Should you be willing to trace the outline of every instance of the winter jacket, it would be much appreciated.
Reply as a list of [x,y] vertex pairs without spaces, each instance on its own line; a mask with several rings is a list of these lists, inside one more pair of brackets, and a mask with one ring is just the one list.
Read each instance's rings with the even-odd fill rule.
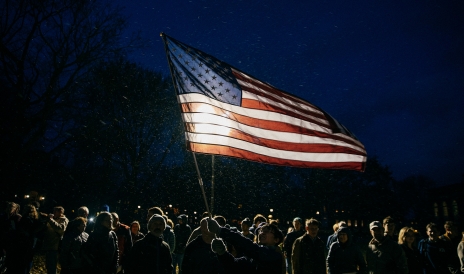
[[380,274],[401,273],[408,274],[408,268],[407,264],[406,257],[402,248],[394,241],[389,237],[384,237],[382,241],[378,242],[374,239],[371,240],[368,246],[366,253],[366,258],[368,269],[369,274]]
[[300,231],[293,231],[287,234],[283,242],[283,251],[284,251],[286,256],[291,260],[291,256],[292,252],[293,244],[294,243],[296,239],[304,235],[306,231],[302,230],[298,230]]
[[149,232],[144,238],[136,242],[126,258],[126,262],[124,268],[124,273],[129,274],[142,274],[146,273],[161,274],[171,274],[173,269],[170,249],[168,244],[158,237]]
[[367,268],[365,260],[363,255],[361,251],[358,246],[353,243],[353,238],[350,229],[346,227],[342,227],[336,233],[346,233],[348,237],[347,243],[341,244],[338,239],[331,245],[326,262],[327,260],[327,268],[329,274],[334,274],[351,273],[355,272],[360,273],[367,273]]
[[173,253],[175,248],[175,234],[171,227],[167,225],[164,231],[162,236],[164,241],[168,244],[170,248],[170,252]]
[[252,273],[281,274],[284,267],[284,262],[282,252],[275,246],[264,246],[256,244],[249,239],[241,235],[240,232],[235,232],[223,227],[220,230],[219,236],[225,240],[228,243],[232,244],[237,250],[241,250],[246,255],[243,257],[235,258],[228,252],[226,252],[222,255],[216,255],[224,269],[228,271],[228,273]]
[[57,251],[59,248],[60,242],[63,236],[69,221],[64,215],[57,218],[46,219],[46,226],[43,240],[43,244],[42,249],[45,251]]
[[117,238],[116,233],[105,228],[102,227],[95,230],[90,234],[86,243],[82,247],[82,255],[86,265],[87,273],[95,274],[99,274],[103,273],[107,274],[111,274],[115,273],[118,265],[118,242]]
[[449,269],[452,265],[452,261],[453,257],[450,249],[449,251],[449,246],[444,240],[440,239],[434,242],[427,238],[420,241],[418,245],[419,252],[423,258],[425,263],[424,274],[432,274],[451,273]]
[[146,236],[143,233],[139,232],[138,231],[137,235],[135,235],[132,233],[131,232],[131,236],[133,243],[134,246],[135,244],[135,242],[144,238]]
[[211,250],[211,244],[206,243],[203,239],[201,235],[199,236],[189,243],[185,249],[183,261],[182,266],[182,274],[211,274],[224,273],[224,271],[218,260],[215,253]]
[[293,274],[304,274],[308,273],[317,274],[326,274],[326,252],[325,245],[321,239],[317,236],[313,241],[308,234],[304,234],[303,236],[296,239],[293,246],[292,253],[292,264]]
[[87,242],[89,235],[85,232],[79,233],[81,232],[68,233],[63,237],[61,249],[59,258],[62,269],[79,269],[85,266],[82,261],[81,253],[81,249],[85,242]]
[[182,224],[177,224],[174,229],[175,239],[175,248],[173,253],[178,254],[183,254],[189,238],[192,231],[189,225],[185,223],[187,222],[187,220],[184,221],[184,219]]
[[401,244],[400,246],[402,247],[407,259],[409,274],[423,274],[424,262],[422,257],[420,254],[418,249],[413,246],[413,249],[409,248],[406,244]]
[[119,260],[119,264],[122,265],[124,264],[125,258],[130,251],[133,245],[131,231],[130,232],[130,227],[124,224],[120,223],[119,225],[114,231],[116,234],[118,240]]

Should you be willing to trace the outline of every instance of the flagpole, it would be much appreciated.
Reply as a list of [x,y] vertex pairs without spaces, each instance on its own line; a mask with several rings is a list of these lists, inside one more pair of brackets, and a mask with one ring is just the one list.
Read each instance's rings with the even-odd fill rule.
[[206,196],[204,189],[203,183],[198,166],[195,153],[193,151],[192,153],[194,160],[197,173],[200,186],[204,200],[207,211],[207,213],[208,211],[211,218],[212,216],[212,214],[209,209],[207,201]]
[[[204,189],[203,183],[198,166],[195,154],[192,150],[192,153],[194,160],[197,173],[200,186],[204,200],[207,211],[210,215],[211,218],[212,216],[207,202],[206,195]],[[173,73],[172,69],[166,44],[165,34],[162,31],[160,34],[161,38],[162,36],[165,51],[171,76],[171,78],[173,82],[174,89],[177,89],[177,86],[174,80]],[[179,104],[179,100],[177,94],[176,93],[176,98]]]
[[212,181],[211,198],[211,214],[213,214],[214,204],[214,176],[215,172],[214,167],[214,161],[215,157],[216,156],[212,155]]

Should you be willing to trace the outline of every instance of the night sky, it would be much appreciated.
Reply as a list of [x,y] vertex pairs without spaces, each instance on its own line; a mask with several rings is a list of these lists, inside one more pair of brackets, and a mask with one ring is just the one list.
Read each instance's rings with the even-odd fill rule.
[[273,1],[197,1],[177,0],[167,1],[117,0],[129,18],[128,37],[130,32],[140,29],[143,38],[150,41],[143,50],[136,50],[129,58],[143,66],[170,75],[160,31],[180,41],[214,56],[223,61],[278,88],[298,96],[322,108],[353,132],[365,146],[369,157],[376,156],[383,165],[388,165],[395,179],[400,180],[413,175],[425,175],[440,184],[461,183],[464,167],[464,1],[451,0],[413,1]]

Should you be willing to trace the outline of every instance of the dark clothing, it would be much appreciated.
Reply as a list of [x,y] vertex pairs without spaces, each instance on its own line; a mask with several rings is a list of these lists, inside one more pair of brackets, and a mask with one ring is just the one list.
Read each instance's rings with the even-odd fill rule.
[[317,274],[326,274],[326,252],[325,245],[322,240],[318,237],[312,239],[307,233],[301,237],[297,238],[294,243],[292,253],[292,260],[293,274],[304,274],[308,273]]
[[418,249],[413,246],[413,249],[409,248],[406,244],[401,244],[403,245],[399,245],[402,247],[407,259],[409,274],[422,274],[424,265],[423,259],[420,254]]
[[337,240],[337,234],[336,232],[333,234],[328,236],[326,247],[328,249],[330,249],[331,245]]
[[406,257],[402,248],[394,241],[389,237],[384,237],[379,243],[374,239],[371,240],[368,246],[366,253],[366,259],[369,273],[374,274],[386,274],[401,273],[408,274],[408,268],[407,264]]
[[453,258],[450,258],[449,268],[451,272],[458,273],[460,272],[461,265],[460,264],[460,260],[456,251],[461,241],[461,237],[458,236],[454,238],[451,238],[447,235],[445,234],[439,237],[447,243],[449,252]]
[[105,228],[99,228],[92,232],[89,236],[87,242],[82,246],[83,254],[83,258],[87,265],[86,269],[87,269],[86,273],[92,273],[99,274],[103,273],[107,274],[111,274],[115,273],[118,265],[118,242],[117,238],[116,233]]
[[132,237],[131,234],[130,227],[124,224],[120,223],[119,225],[114,231],[116,234],[118,240],[119,260],[119,264],[123,266],[125,262],[125,258],[130,251],[133,245]]
[[169,247],[169,245],[160,238],[150,233],[148,233],[144,238],[136,242],[126,258],[126,263],[123,271],[128,274],[141,274],[145,273],[164,274],[171,274],[173,268],[171,254]]
[[256,273],[277,274],[281,274],[284,267],[283,255],[278,249],[278,247],[273,246],[271,247],[259,245],[244,237],[240,233],[232,231],[226,228],[221,228],[219,236],[239,250],[243,251],[245,257],[234,258],[229,252],[217,256],[223,268],[232,273]]
[[355,272],[360,273],[367,273],[367,268],[365,260],[363,255],[359,247],[354,244],[352,240],[352,235],[350,229],[346,227],[342,227],[336,233],[346,233],[348,237],[348,241],[344,243],[340,243],[338,239],[331,245],[327,259],[327,266],[329,274],[334,274],[351,273]]
[[175,236],[174,232],[170,226],[168,225],[166,225],[166,227],[164,231],[162,236],[164,241],[169,245],[171,253],[173,253],[175,248]]
[[183,254],[189,238],[192,231],[189,225],[187,225],[184,221],[183,224],[177,224],[174,229],[175,239],[175,248],[173,253],[178,254]]
[[291,258],[292,251],[293,247],[293,243],[294,243],[296,239],[304,235],[306,231],[302,230],[298,230],[300,231],[293,231],[287,234],[283,242],[283,249],[284,253],[287,257]]
[[221,266],[216,255],[211,248],[211,244],[204,242],[201,235],[199,236],[189,243],[185,249],[183,261],[182,266],[182,274],[210,274],[225,273]]
[[135,244],[135,242],[144,238],[146,236],[143,233],[139,232],[138,231],[137,235],[131,234],[132,239],[133,243],[134,246]]
[[443,240],[439,239],[434,242],[429,239],[424,239],[419,242],[418,248],[420,253],[424,260],[425,264],[424,270],[423,274],[440,274],[451,273],[448,267],[452,264],[451,260],[453,257],[448,248],[448,244]]
[[33,259],[36,234],[44,227],[43,223],[36,219],[26,216],[20,219],[15,225],[15,230],[8,233],[7,245],[5,249],[7,250],[6,265],[8,272],[6,273],[28,273]]
[[84,267],[81,256],[81,249],[84,244],[88,239],[89,235],[85,232],[80,233],[79,231],[75,231],[77,232],[69,233],[65,234],[62,241],[61,249],[59,258],[62,269],[80,269]]

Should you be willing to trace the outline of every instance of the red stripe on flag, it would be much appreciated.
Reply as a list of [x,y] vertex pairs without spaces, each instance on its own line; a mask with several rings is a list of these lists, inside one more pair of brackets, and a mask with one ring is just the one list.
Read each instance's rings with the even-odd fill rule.
[[290,166],[305,168],[319,168],[342,169],[364,171],[365,167],[365,162],[327,162],[329,163],[322,162],[318,162],[302,161],[281,159],[262,155],[244,150],[240,149],[217,145],[212,145],[195,143],[187,141],[187,149],[194,152],[210,154],[222,155],[239,158],[244,158],[248,160],[264,163],[277,165]]
[[[364,147],[360,146],[355,142],[342,137],[338,135],[335,135],[313,130],[298,126],[282,122],[265,120],[246,116],[227,111],[213,105],[209,105],[208,111],[213,111],[212,113],[232,120],[242,124],[259,128],[276,131],[283,132],[295,133],[304,135],[320,137],[321,138],[328,138],[336,140],[345,142],[354,146],[364,149]],[[181,108],[182,112],[186,113],[205,112],[200,110],[205,103],[182,103]]]
[[[326,124],[322,123],[319,121],[299,114],[285,109],[283,109],[273,105],[258,101],[244,98],[243,100],[242,98],[242,107],[244,107],[254,109],[270,111],[283,114],[313,123],[317,124],[328,129],[330,129],[330,127]],[[321,117],[318,114],[317,118],[320,118],[325,119],[325,117]],[[306,110],[305,112],[309,114]]]
[[[360,151],[347,147],[330,144],[312,143],[296,143],[279,141],[262,138],[257,138],[257,137],[243,132],[235,129],[230,129],[227,136],[233,138],[249,142],[258,145],[270,148],[281,150],[302,152],[319,153],[329,153],[333,152],[340,153],[360,155],[362,156],[366,154]],[[185,127],[187,132],[197,133],[201,134],[204,132],[196,132],[195,124],[191,123],[185,123]]]

